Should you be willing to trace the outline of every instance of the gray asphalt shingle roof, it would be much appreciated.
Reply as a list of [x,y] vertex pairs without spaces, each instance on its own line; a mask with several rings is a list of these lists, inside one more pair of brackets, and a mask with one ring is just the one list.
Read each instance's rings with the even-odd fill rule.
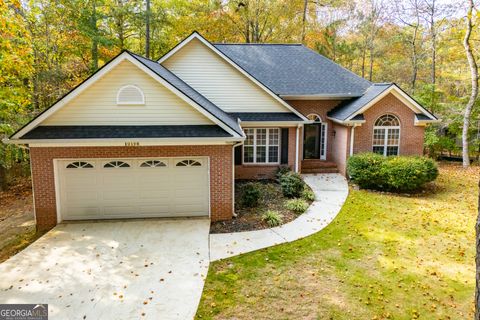
[[280,121],[278,122],[287,121],[303,121],[299,116],[294,113],[290,112],[260,112],[262,113],[254,112],[241,112],[239,113],[229,113],[232,117],[237,118],[243,121]]
[[361,96],[372,83],[360,77],[327,58],[299,44],[214,44],[215,47],[275,93],[279,95],[320,95]]
[[213,115],[240,135],[244,134],[238,122],[224,111],[210,101],[170,71],[157,62],[127,51],[131,55],[147,67],[191,99],[211,114]]
[[394,84],[388,83],[380,83],[372,85],[368,88],[363,96],[349,100],[345,101],[339,105],[329,112],[328,111],[328,116],[339,120],[345,120],[359,110],[364,106],[374,99],[383,92],[392,86]]
[[128,126],[109,126],[103,125],[95,126],[89,125],[87,126],[83,125],[81,126],[41,126],[37,127],[20,138],[23,139],[79,139],[132,138],[161,138],[184,137],[229,137],[230,134],[217,125],[164,125],[160,126],[156,125]]

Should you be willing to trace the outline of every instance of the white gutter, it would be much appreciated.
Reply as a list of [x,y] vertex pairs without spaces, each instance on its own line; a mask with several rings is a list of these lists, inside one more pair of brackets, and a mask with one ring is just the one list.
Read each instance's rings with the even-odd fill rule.
[[249,127],[260,127],[258,126],[267,127],[275,127],[294,126],[306,123],[312,123],[315,121],[306,121],[301,120],[297,121],[241,121],[241,124],[242,128]]
[[344,120],[344,121],[334,118],[328,117],[326,118],[334,122],[344,125],[351,125],[362,124],[366,122],[366,120]]
[[431,120],[419,120],[416,118],[415,117],[414,124],[416,126],[424,126],[428,124],[436,123],[440,123],[442,121],[441,119]]
[[353,98],[360,97],[361,96],[357,94],[347,95],[323,95],[319,94],[321,95],[280,95],[280,97],[286,100],[345,100]]
[[165,145],[188,145],[211,144],[225,144],[231,142],[243,141],[246,137],[207,137],[203,138],[189,137],[187,138],[112,138],[78,139],[10,139],[6,138],[2,140],[3,143],[8,144],[13,144],[48,147],[59,146],[142,146]]

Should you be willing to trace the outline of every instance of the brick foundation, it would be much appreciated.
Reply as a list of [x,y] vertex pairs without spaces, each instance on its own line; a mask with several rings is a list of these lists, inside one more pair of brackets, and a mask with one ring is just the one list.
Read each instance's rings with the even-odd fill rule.
[[[280,165],[265,165],[246,164],[235,166],[235,179],[271,179],[275,178],[275,174],[277,170]],[[296,127],[290,127],[288,134],[288,165],[293,171],[295,168],[295,161],[296,139]]]
[[134,147],[31,147],[30,150],[35,210],[37,228],[45,230],[54,227],[57,223],[56,201],[53,163],[53,159],[98,158],[168,157],[187,156],[210,156],[210,190],[211,220],[215,221],[231,219],[233,211],[232,194],[233,189],[232,172],[232,145],[212,145],[210,146],[156,146]]

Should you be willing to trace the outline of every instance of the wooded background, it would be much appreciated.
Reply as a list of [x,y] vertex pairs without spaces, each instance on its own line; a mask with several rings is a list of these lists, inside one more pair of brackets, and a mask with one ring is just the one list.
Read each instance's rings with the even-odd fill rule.
[[[425,141],[426,150],[432,155],[442,152],[460,154],[460,141],[464,111],[471,91],[470,69],[463,44],[466,30],[467,1],[429,0],[317,0],[222,0],[40,0],[34,1],[0,0],[0,138],[8,136],[75,86],[125,48],[156,60],[195,29],[212,42],[302,43],[365,78],[375,82],[395,82],[443,120],[442,124],[429,129]],[[24,150],[10,145],[0,145],[0,168],[10,168],[17,163],[26,163],[28,156]],[[478,155],[480,126],[478,98],[473,108],[469,129],[470,152],[474,156]],[[477,22],[479,15],[474,9],[472,19],[473,25],[470,42],[475,58],[479,55],[480,36]]]

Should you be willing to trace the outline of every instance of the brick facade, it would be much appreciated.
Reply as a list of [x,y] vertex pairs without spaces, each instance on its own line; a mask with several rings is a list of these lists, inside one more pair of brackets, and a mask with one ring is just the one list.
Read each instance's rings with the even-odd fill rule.
[[[306,116],[312,114],[316,114],[321,117],[322,122],[327,123],[327,144],[326,161],[333,161],[332,154],[333,150],[332,146],[333,140],[332,138],[334,129],[333,122],[327,119],[327,113],[341,102],[340,100],[289,100],[288,103],[301,113]],[[300,160],[303,159],[303,129],[300,134],[300,145],[299,156]]]
[[423,146],[425,126],[414,126],[415,113],[396,97],[390,93],[366,111],[364,115],[366,122],[360,126],[355,128],[354,133],[354,153],[368,152],[372,152],[373,134],[373,130],[374,124],[377,118],[387,113],[397,116],[400,122],[400,155],[423,155]]
[[337,124],[333,124],[333,130],[335,131],[335,135],[332,139],[332,144],[331,144],[333,152],[332,153],[332,161],[336,163],[338,169],[341,174],[346,175],[346,162],[348,158],[349,154],[350,134],[351,127],[348,127]]
[[[275,174],[279,166],[280,165],[245,164],[241,165],[235,165],[235,179],[271,179],[275,178]],[[290,127],[288,137],[288,165],[293,171],[295,168],[295,162],[296,140],[296,127]]]
[[232,196],[233,188],[232,160],[232,145],[212,145],[210,146],[156,146],[134,147],[31,147],[30,150],[34,196],[35,213],[38,229],[50,229],[57,224],[56,202],[53,160],[69,158],[107,158],[160,157],[195,156],[210,156],[210,194],[211,220],[214,221],[231,219],[233,212],[233,201]]

